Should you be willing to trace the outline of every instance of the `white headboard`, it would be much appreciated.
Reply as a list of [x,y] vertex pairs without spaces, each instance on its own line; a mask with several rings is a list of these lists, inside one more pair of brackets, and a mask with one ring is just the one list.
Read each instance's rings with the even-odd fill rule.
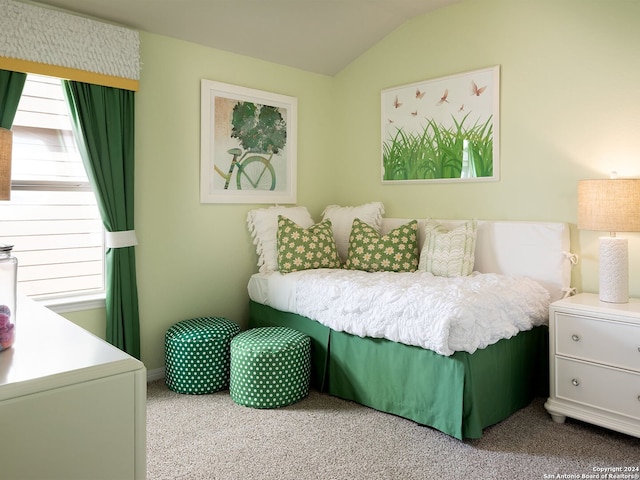
[[[562,298],[570,292],[571,270],[575,258],[570,252],[570,233],[569,224],[556,222],[500,221],[478,220],[474,270],[483,273],[496,273],[525,276],[534,279],[548,290],[552,301]],[[410,220],[399,218],[383,218],[382,234],[384,234]],[[465,220],[436,220],[450,230],[463,223]],[[421,248],[424,241],[424,220],[419,220],[419,247]]]

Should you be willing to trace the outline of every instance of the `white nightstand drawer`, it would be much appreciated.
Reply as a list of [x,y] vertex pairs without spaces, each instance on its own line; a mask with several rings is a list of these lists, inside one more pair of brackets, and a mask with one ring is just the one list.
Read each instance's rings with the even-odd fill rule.
[[561,355],[568,356],[633,370],[640,372],[640,326],[631,324],[598,319],[586,316],[556,313],[555,317],[556,339],[556,353]]
[[556,396],[560,398],[635,418],[640,420],[640,375],[626,371],[571,360],[557,357],[555,366]]

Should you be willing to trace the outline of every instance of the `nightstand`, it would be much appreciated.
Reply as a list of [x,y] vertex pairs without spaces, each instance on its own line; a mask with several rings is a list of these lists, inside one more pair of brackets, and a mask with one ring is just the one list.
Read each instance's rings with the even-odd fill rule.
[[640,299],[630,299],[628,304],[616,304],[600,302],[597,294],[583,293],[552,303],[550,307],[549,329],[550,337],[550,396],[544,406],[557,423],[563,423],[567,416],[635,436],[640,438]]

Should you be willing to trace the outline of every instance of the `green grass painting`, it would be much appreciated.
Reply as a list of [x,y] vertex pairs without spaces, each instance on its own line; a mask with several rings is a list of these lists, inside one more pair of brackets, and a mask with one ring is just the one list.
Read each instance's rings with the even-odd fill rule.
[[498,178],[498,125],[499,68],[498,66],[382,90],[382,180],[388,182],[419,180],[490,180]]
[[468,118],[468,113],[460,123],[453,118],[454,128],[446,128],[432,120],[428,120],[423,132],[407,132],[402,128],[398,128],[395,135],[383,143],[383,156],[384,180],[452,179],[450,178],[462,178],[463,160],[465,156],[471,164],[470,169],[475,172],[474,177],[493,177],[493,125],[491,116],[484,124],[476,124],[468,127],[464,124]]

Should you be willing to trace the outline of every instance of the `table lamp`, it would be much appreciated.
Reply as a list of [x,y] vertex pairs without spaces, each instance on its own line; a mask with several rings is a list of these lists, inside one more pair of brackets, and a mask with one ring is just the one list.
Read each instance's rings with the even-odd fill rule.
[[601,302],[618,303],[627,303],[629,298],[628,288],[629,274],[628,247],[627,239],[617,237],[616,232],[640,232],[640,179],[625,179],[611,178],[607,179],[581,180],[578,184],[578,229],[610,232],[610,237],[600,237],[599,250],[599,297]]
[[0,200],[10,200],[11,186],[11,172],[12,150],[12,131],[4,128],[0,128]]

